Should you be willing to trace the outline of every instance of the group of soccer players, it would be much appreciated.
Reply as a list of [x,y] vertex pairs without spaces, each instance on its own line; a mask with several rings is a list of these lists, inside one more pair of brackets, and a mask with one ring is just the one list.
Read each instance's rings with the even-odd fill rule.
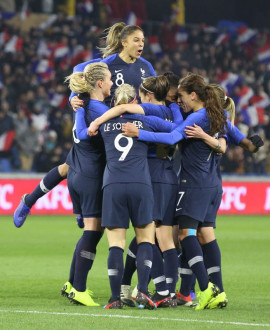
[[[88,306],[99,306],[92,298],[90,290],[86,288],[87,277],[95,258],[96,248],[105,227],[109,244],[108,271],[111,289],[111,296],[105,309],[120,309],[125,304],[135,308],[130,291],[131,278],[136,268],[138,273],[138,284],[135,299],[140,308],[173,307],[179,305],[194,306],[196,310],[225,307],[228,301],[222,283],[220,251],[214,233],[216,215],[221,201],[222,193],[221,176],[219,170],[220,154],[225,152],[228,138],[232,143],[239,144],[254,153],[263,142],[257,137],[250,141],[230,123],[226,119],[224,108],[234,111],[233,102],[219,86],[206,84],[203,78],[192,73],[180,80],[178,89],[172,82],[172,75],[156,76],[152,65],[141,57],[144,45],[144,34],[140,27],[117,22],[108,32],[106,48],[102,49],[103,58],[80,64],[75,67],[72,75],[67,78],[71,90],[70,103],[74,110],[73,146],[65,163],[50,171],[31,194],[25,194],[14,214],[15,227],[22,226],[35,201],[67,177],[69,190],[78,224],[84,231],[74,251],[69,278],[61,292],[73,302]],[[130,219],[135,229],[136,238],[131,242],[124,269],[123,255],[126,231]],[[179,181],[173,168],[174,145],[181,140],[181,172]],[[179,264],[177,249],[178,239],[172,239],[179,236],[182,250],[180,261],[181,286],[179,294],[175,294]],[[194,284],[194,273],[201,289],[197,305],[192,302],[191,291]],[[167,105],[165,101],[173,90],[174,101],[178,97],[182,110],[174,103]],[[156,286],[156,292],[153,296],[147,291],[150,277]],[[142,103],[137,103],[138,95]]]

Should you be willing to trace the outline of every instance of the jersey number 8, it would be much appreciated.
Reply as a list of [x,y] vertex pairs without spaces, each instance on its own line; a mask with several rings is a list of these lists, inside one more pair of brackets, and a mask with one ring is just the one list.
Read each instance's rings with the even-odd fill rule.
[[[133,143],[133,139],[131,137],[127,137],[120,133],[120,134],[117,135],[114,141],[114,145],[117,150],[121,152],[122,152],[122,154],[119,159],[119,161],[124,161],[129,152],[132,147]],[[122,138],[126,139],[128,141],[126,146],[124,146],[124,147],[119,144],[119,142]]]

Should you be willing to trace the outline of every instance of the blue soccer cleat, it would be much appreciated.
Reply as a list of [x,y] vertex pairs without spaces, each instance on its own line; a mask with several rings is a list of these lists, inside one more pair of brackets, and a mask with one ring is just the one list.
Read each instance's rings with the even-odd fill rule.
[[84,228],[84,224],[83,217],[81,214],[78,214],[76,218],[78,227],[80,228]]
[[30,212],[31,208],[26,205],[25,202],[25,198],[27,195],[28,194],[24,194],[22,197],[19,205],[15,211],[13,217],[14,225],[18,228],[20,228],[24,223],[27,217]]

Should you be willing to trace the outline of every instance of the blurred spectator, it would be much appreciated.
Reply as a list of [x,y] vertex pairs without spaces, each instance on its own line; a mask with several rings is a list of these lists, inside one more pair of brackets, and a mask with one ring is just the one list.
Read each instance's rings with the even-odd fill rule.
[[[60,12],[43,25],[26,32],[7,24],[5,20],[0,20],[0,59],[2,64],[0,68],[0,102],[6,110],[0,114],[0,122],[12,122],[11,114],[15,122],[16,138],[8,150],[0,151],[1,166],[0,171],[17,170],[47,172],[52,165],[64,160],[72,143],[72,113],[68,106],[69,89],[63,82],[66,76],[70,74],[76,64],[99,57],[97,46],[104,46],[103,30],[108,26],[102,26],[103,22],[113,23],[116,17],[126,17],[130,8],[125,4],[129,3],[134,13],[143,19],[142,27],[145,32],[146,40],[143,56],[151,62],[159,75],[167,71],[172,71],[181,76],[190,71],[202,75],[208,83],[216,82],[222,85],[234,100],[237,108],[236,125],[246,134],[257,128],[265,138],[265,147],[255,155],[250,155],[239,148],[231,147],[228,152],[222,159],[222,167],[224,171],[232,173],[270,173],[269,155],[270,125],[269,121],[270,115],[270,58],[260,59],[265,46],[270,47],[270,30],[257,31],[255,38],[245,43],[241,42],[237,33],[227,33],[216,28],[198,25],[182,26],[161,22],[152,22],[146,19],[149,14],[143,0],[131,2],[120,1],[123,6],[116,5],[114,0],[106,0],[101,7],[85,7],[85,1],[81,0],[77,2],[77,16],[69,17]],[[32,11],[40,10],[42,6],[49,12],[55,9],[56,1],[44,0],[40,2],[31,1]],[[155,54],[148,41],[152,36],[159,36],[158,41],[162,49],[161,54]],[[6,133],[6,126],[1,124],[0,136]],[[97,8],[101,8],[103,19],[100,18]],[[26,142],[32,139],[37,143]]]
[[12,156],[12,147],[14,140],[15,134],[14,125],[12,117],[8,114],[9,109],[9,105],[7,102],[3,101],[0,107],[0,171],[5,172],[11,172],[12,170],[12,162],[11,164]]

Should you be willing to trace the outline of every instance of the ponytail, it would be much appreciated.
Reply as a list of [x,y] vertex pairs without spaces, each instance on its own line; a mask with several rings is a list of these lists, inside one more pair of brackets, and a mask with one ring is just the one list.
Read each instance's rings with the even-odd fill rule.
[[136,100],[136,91],[134,87],[128,84],[122,84],[122,85],[118,87],[115,91],[115,107],[116,105],[132,103]]
[[73,92],[78,93],[78,94],[87,92],[90,93],[90,91],[94,90],[96,86],[97,81],[100,80],[105,80],[106,76],[109,72],[107,64],[100,62],[94,62],[96,63],[91,63],[86,66],[83,73],[79,72],[73,73],[65,78],[65,82],[69,82],[69,87]]
[[102,54],[102,57],[105,58],[111,55],[118,53],[120,53],[123,49],[122,41],[127,39],[127,37],[133,33],[138,30],[143,31],[139,26],[133,25],[127,25],[123,22],[119,22],[117,23],[116,23],[111,27],[105,30],[107,33],[105,37],[106,41],[106,47],[102,48],[98,48]]
[[224,130],[227,125],[226,121],[226,117],[224,113],[220,99],[217,94],[214,88],[213,87],[209,85],[205,87],[205,98],[204,102],[205,106],[210,122],[210,135],[212,136],[217,133],[224,133]]

